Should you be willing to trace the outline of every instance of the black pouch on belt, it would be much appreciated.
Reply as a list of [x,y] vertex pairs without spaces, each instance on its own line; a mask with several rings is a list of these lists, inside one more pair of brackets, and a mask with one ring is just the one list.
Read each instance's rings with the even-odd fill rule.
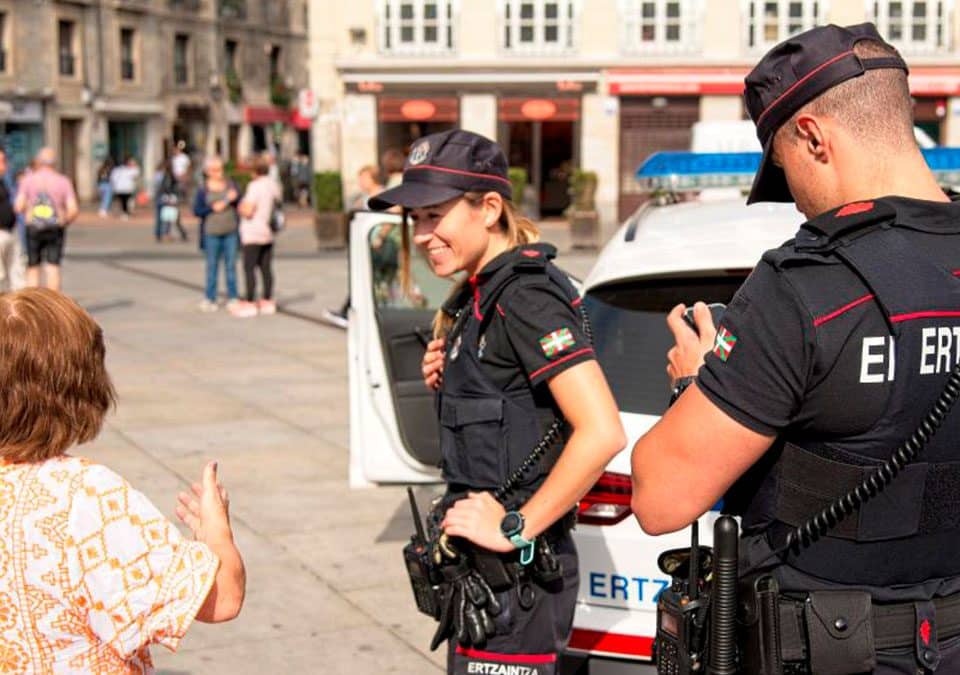
[[818,675],[842,675],[852,673],[872,672],[876,665],[876,658],[871,610],[871,597],[867,592],[849,591],[816,591],[810,593],[804,607],[804,615],[808,641],[810,670]]
[[744,578],[740,583],[740,610],[738,614],[739,643],[741,652],[741,672],[745,675],[780,675],[783,671],[780,648],[779,605],[779,587],[775,579],[767,574]]

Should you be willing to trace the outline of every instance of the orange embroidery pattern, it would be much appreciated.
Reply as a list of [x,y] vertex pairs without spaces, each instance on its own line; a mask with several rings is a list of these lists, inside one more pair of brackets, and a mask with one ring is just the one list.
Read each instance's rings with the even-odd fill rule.
[[0,673],[67,673],[80,671],[108,674],[153,672],[148,646],[155,642],[175,651],[212,585],[220,561],[203,543],[184,540],[174,526],[142,495],[109,469],[78,458],[64,457],[37,464],[0,464]]

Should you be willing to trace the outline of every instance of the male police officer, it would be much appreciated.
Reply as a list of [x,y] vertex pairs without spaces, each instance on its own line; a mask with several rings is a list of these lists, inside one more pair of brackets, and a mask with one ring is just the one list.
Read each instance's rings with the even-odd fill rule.
[[780,590],[780,650],[799,672],[827,673],[960,671],[960,410],[949,415],[936,436],[884,491],[807,549],[771,558],[790,530],[857,485],[920,425],[960,355],[960,205],[948,202],[914,142],[906,65],[869,23],[845,28],[825,25],[791,38],[769,51],[746,79],[746,102],[765,152],[748,201],[793,201],[809,219],[792,242],[766,254],[727,308],[717,332],[703,303],[693,309],[699,337],[684,322],[680,305],[667,318],[677,344],[670,352],[668,372],[681,390],[695,374],[696,381],[633,450],[633,508],[645,532],[662,533],[685,527],[724,496],[727,510],[742,516],[741,568],[770,567]]

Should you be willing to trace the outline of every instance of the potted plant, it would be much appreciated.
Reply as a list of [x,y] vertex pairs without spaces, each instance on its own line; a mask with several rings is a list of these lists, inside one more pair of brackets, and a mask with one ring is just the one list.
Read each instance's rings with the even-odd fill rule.
[[232,104],[237,105],[243,101],[243,89],[242,82],[236,70],[229,68],[225,74],[225,82],[229,100]]
[[271,79],[270,88],[270,100],[273,106],[286,109],[290,107],[292,99],[292,94],[289,87],[288,88],[282,77],[276,75]]
[[343,210],[341,174],[336,171],[325,171],[314,174],[313,189],[313,201],[315,208],[314,221],[316,234],[319,248],[339,248],[344,246],[346,242],[346,215]]
[[570,222],[571,242],[574,248],[596,248],[599,244],[599,217],[596,210],[595,199],[598,179],[596,172],[579,169],[575,169],[571,175],[569,184],[572,201],[566,212],[568,218]]

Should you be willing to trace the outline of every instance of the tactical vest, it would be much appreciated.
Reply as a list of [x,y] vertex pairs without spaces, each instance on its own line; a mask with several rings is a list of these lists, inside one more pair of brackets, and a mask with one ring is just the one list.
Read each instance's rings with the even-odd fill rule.
[[[942,371],[921,377],[920,365],[931,362],[931,336],[946,330],[960,337],[960,279],[927,259],[904,234],[905,230],[926,231],[922,223],[901,222],[893,205],[879,200],[831,211],[803,225],[794,242],[763,257],[775,267],[842,263],[867,286],[871,296],[859,300],[877,303],[892,335],[895,373],[884,412],[870,431],[839,437],[807,437],[789,429],[782,434],[776,447],[758,464],[760,476],[734,487],[729,501],[746,505],[741,516],[745,535],[762,535],[774,549],[783,543],[788,532],[855,487],[902,444],[928,414],[955,363],[953,359]],[[880,586],[903,586],[960,575],[960,410],[953,410],[929,444],[881,493],[800,554],[788,554],[782,561],[804,573],[835,583]],[[835,288],[813,288],[817,275],[806,275],[807,287],[798,291],[810,297],[836,297]],[[960,221],[952,231],[935,230],[960,245]]]
[[[543,397],[535,397],[530,387],[514,392],[503,392],[485,372],[479,356],[482,336],[497,309],[497,300],[510,285],[525,276],[540,275],[544,284],[555,284],[572,303],[577,294],[563,273],[548,262],[555,256],[555,248],[544,244],[522,246],[507,253],[509,260],[482,282],[472,281],[465,291],[453,329],[447,336],[443,382],[438,399],[443,477],[453,494],[468,490],[494,490],[502,485],[530,454],[558,413]],[[538,487],[552,467],[562,448],[562,442],[556,444],[523,479],[514,493],[512,503],[520,504]]]

